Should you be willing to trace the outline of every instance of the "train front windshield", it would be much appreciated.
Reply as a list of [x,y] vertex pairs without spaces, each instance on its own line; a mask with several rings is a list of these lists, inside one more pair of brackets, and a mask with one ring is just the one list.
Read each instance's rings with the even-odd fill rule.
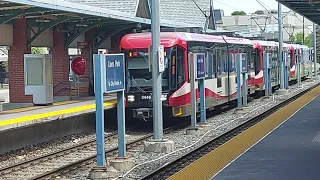
[[[131,52],[126,52],[126,77],[127,91],[152,91],[153,82],[152,81],[152,74],[149,70],[149,64],[148,55],[147,51],[129,51]],[[170,50],[166,48],[165,53],[165,70],[162,74],[162,90],[168,90],[169,84],[169,80],[168,76],[169,74],[168,70],[169,62],[169,54]]]

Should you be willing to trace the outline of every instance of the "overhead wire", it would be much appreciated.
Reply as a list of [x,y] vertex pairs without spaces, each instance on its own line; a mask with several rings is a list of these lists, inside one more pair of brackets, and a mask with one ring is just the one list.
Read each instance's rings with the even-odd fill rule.
[[[259,0],[255,0],[267,11],[269,12],[267,13],[270,13],[275,19],[279,19],[272,14],[270,12],[267,8],[272,9],[266,5]],[[308,24],[303,23],[298,17],[294,11],[293,15],[303,24],[311,31],[313,31],[307,26],[306,25]],[[292,12],[292,10],[291,10],[285,14],[282,18],[285,18],[288,14]]]
[[[274,19],[278,20],[278,17],[277,17],[273,14],[267,9],[271,9],[271,8],[259,0],[256,0],[260,5],[261,6],[272,16],[273,16]],[[312,32],[314,31],[310,29],[306,23],[303,23],[301,19],[297,16],[295,12],[293,14],[297,20],[301,22],[304,26],[305,27]],[[239,11],[239,9],[222,2],[217,0],[214,1],[220,4],[224,5],[233,9],[234,10]],[[293,10],[289,10],[287,13],[282,16],[282,18],[284,18],[289,15],[292,11]],[[286,32],[290,36],[292,36],[285,27],[283,27]]]
[[229,5],[225,3],[221,2],[217,0],[213,1],[216,2],[220,4],[224,5],[233,9],[234,10],[239,11],[239,9]]

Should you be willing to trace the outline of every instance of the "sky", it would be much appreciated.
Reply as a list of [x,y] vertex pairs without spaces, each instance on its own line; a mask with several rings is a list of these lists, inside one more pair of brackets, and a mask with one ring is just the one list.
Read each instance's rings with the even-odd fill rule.
[[[255,12],[257,10],[265,10],[263,6],[258,3],[261,2],[268,10],[273,9],[277,10],[278,5],[277,1],[273,0],[213,0],[214,5],[214,9],[221,9],[224,11],[224,15],[227,16],[231,15],[232,12],[237,11],[245,11],[247,14]],[[283,7],[283,11],[287,11],[288,10],[286,7],[282,6]]]

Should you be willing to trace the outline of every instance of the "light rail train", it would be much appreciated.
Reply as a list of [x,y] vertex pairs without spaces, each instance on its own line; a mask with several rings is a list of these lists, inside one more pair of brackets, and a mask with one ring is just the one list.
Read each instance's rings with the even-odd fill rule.
[[[267,41],[251,40],[243,38],[191,33],[181,32],[160,32],[160,43],[164,46],[165,62],[165,69],[162,75],[162,99],[164,117],[185,117],[191,115],[190,87],[189,74],[189,53],[205,53],[206,67],[205,89],[206,105],[206,109],[213,109],[217,106],[226,104],[237,99],[237,78],[236,57],[239,53],[247,59],[247,73],[248,97],[252,96],[258,92],[264,91],[264,82],[263,68],[264,60],[268,57],[271,67],[271,82],[273,90],[279,88],[280,82],[280,69],[281,65],[278,59],[278,55],[279,43],[274,41]],[[134,118],[146,120],[152,120],[152,73],[149,71],[148,48],[151,44],[151,33],[134,33],[125,35],[121,40],[120,46],[125,54],[126,70],[126,110],[128,114]],[[312,74],[311,63],[311,51],[307,46],[295,44],[289,44],[283,43],[284,55],[287,61],[288,81],[293,82],[297,80],[297,75],[296,71],[297,59],[301,62],[300,69],[301,79],[306,78]],[[196,97],[199,98],[198,92]]]

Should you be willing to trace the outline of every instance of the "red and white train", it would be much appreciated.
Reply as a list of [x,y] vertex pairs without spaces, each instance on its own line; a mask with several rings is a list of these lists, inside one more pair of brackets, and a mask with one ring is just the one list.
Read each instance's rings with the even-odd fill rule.
[[[188,53],[206,53],[206,74],[205,85],[206,109],[211,109],[237,99],[236,65],[236,54],[240,53],[245,54],[247,61],[247,70],[248,76],[247,80],[249,96],[264,90],[263,81],[263,57],[265,53],[269,53],[269,61],[272,65],[271,74],[272,87],[275,88],[279,87],[280,79],[280,63],[278,60],[278,43],[274,41],[257,41],[241,38],[181,32],[160,32],[160,43],[165,47],[165,69],[162,75],[162,92],[163,112],[166,117],[185,117],[191,114]],[[135,33],[126,35],[121,40],[121,49],[125,52],[126,70],[126,105],[127,111],[135,118],[147,120],[152,117],[152,74],[149,70],[148,48],[151,44],[151,33]],[[289,63],[290,81],[296,80],[296,58],[302,59],[301,64],[310,64],[309,55],[309,49],[307,46],[292,44],[284,44],[283,47]],[[308,66],[300,65],[301,77],[307,77],[309,71]]]

